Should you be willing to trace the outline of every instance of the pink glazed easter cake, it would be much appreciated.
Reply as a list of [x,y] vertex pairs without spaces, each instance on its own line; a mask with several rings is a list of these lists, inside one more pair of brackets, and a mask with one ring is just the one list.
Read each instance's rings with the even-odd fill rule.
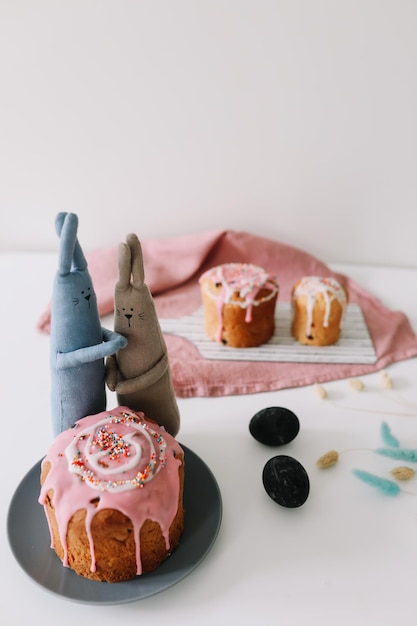
[[44,507],[51,534],[51,546],[64,564],[81,576],[98,581],[116,582],[128,580],[157,568],[179,543],[184,524],[183,496],[184,464],[183,450],[174,438],[140,412],[134,412],[125,406],[88,416],[80,420],[70,429],[59,434],[42,462],[40,502]]
[[226,263],[212,268],[203,273],[199,280],[203,305],[205,330],[209,338],[228,347],[243,348],[258,346],[267,342],[274,335],[275,323],[275,309],[279,288],[276,277],[263,269],[252,264],[240,263]]

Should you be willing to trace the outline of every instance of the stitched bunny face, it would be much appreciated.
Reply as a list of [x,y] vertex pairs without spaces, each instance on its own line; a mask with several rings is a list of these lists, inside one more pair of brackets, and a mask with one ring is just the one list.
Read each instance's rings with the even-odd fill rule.
[[162,337],[156,316],[153,299],[145,282],[142,254],[140,243],[136,235],[130,234],[127,238],[127,242],[119,245],[119,278],[115,290],[115,331],[121,333],[128,339],[130,348],[137,344],[141,354],[140,359],[144,368],[148,365],[144,346],[150,346],[150,353],[155,355],[155,350],[162,349],[161,344]]
[[52,299],[51,316],[50,360],[51,370],[51,407],[53,431],[55,435],[73,425],[75,421],[87,415],[105,410],[106,404],[104,358],[126,346],[127,342],[124,337],[101,327],[95,294],[85,258],[77,239],[78,217],[73,213],[58,213],[56,220],[56,228],[60,241],[58,269],[55,279]]
[[125,242],[119,245],[119,279],[115,288],[115,331],[125,336],[128,341],[127,347],[119,352],[107,361],[107,382],[110,389],[116,391],[119,404],[141,411],[164,427],[174,436],[178,433],[180,420],[178,408],[172,384],[165,342],[150,291],[144,281],[144,272],[141,245],[136,235],[130,233]]

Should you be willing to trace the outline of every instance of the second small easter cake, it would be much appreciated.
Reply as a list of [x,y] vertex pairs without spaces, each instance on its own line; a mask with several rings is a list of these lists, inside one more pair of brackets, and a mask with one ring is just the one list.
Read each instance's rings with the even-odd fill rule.
[[334,344],[339,340],[343,322],[344,315],[348,301],[348,291],[339,281],[332,277],[305,276],[296,282],[292,291],[292,306],[293,310],[292,333],[299,343],[306,345],[325,346]]
[[184,466],[184,453],[175,439],[142,413],[132,411],[127,407],[118,407],[113,410],[81,418],[72,428],[60,433],[52,444],[41,465],[41,489],[39,501],[44,507],[51,534],[51,545],[64,564],[81,576],[99,581],[116,582],[128,580],[157,568],[179,543],[184,523],[183,496]]
[[252,264],[238,263],[226,263],[207,270],[200,278],[200,284],[204,313],[205,330],[209,338],[230,347],[244,348],[258,346],[268,341],[274,333],[275,325],[275,310],[279,289],[276,277],[263,269]]

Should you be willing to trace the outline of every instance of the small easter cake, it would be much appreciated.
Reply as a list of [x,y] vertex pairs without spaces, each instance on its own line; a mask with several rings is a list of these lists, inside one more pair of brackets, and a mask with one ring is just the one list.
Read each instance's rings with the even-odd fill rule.
[[328,346],[336,343],[339,339],[342,327],[344,315],[348,301],[348,291],[339,281],[332,277],[305,276],[295,283],[292,292],[292,307],[293,311],[292,334],[298,342],[305,345]]
[[203,304],[205,331],[209,338],[230,347],[243,348],[258,346],[266,342],[272,337],[275,327],[275,310],[279,287],[275,276],[269,273],[262,268],[251,264],[239,263],[226,263],[207,270],[199,279]]
[[184,523],[183,496],[184,468],[184,453],[177,441],[162,428],[139,412],[134,412],[126,407],[118,407],[111,411],[106,411],[80,419],[72,428],[59,433],[42,462],[40,502],[44,507],[51,534],[51,546],[64,564],[81,576],[98,581],[116,582],[128,580],[157,568],[179,543]]

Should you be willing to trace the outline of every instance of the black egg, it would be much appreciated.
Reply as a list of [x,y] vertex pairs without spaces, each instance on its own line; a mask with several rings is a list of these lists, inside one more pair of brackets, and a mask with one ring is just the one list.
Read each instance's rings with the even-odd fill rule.
[[308,475],[303,466],[294,458],[284,455],[280,455],[272,458],[268,461],[264,467],[262,477],[263,484],[267,493],[274,501],[282,506],[290,508],[295,508],[301,506],[307,500],[310,489],[310,483]]
[[296,415],[288,409],[281,407],[269,407],[261,410],[254,415],[250,421],[249,426],[249,430],[253,437],[260,443],[271,446],[278,446],[286,444],[293,440],[297,435],[300,429],[300,424]]

